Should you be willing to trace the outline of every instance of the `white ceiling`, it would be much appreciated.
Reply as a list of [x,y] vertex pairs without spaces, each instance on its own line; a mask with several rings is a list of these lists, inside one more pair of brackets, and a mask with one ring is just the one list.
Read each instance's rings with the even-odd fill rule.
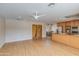
[[47,16],[40,17],[39,20],[39,21],[47,23],[54,23],[59,21],[63,21],[65,19],[60,19],[65,16],[70,15],[77,13],[79,13],[79,4],[77,3],[56,3],[55,6],[51,7],[48,7],[48,4],[50,3],[0,3],[0,16],[7,17],[9,19],[15,19],[20,16],[21,16],[22,19],[28,20],[32,21],[30,20],[34,20],[31,16],[36,12],[34,11],[38,11],[39,14],[43,14]]

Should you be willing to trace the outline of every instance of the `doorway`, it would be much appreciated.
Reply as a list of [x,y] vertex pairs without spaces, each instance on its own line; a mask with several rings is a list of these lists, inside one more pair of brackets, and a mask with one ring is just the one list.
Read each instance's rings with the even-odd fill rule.
[[32,26],[32,39],[35,40],[41,40],[42,38],[42,25],[38,25],[34,24]]

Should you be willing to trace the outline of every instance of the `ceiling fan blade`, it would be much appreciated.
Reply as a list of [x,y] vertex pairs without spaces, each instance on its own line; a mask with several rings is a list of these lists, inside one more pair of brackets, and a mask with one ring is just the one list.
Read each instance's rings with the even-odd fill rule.
[[39,15],[39,17],[45,16],[47,15]]
[[39,16],[34,15],[30,16],[34,19],[38,19]]
[[39,17],[46,16],[44,15],[38,15],[38,12],[36,10],[35,15],[32,15],[33,18],[37,20]]

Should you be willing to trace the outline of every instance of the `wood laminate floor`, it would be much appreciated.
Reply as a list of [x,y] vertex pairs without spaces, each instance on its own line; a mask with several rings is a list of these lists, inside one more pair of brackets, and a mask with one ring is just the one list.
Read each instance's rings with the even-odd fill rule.
[[23,41],[10,43],[6,43],[3,47],[3,48],[0,49],[0,55],[5,56],[73,56],[77,55],[75,56],[79,55],[79,49],[76,49],[66,45],[55,42],[51,40],[44,39],[42,40],[36,40],[38,41],[33,40],[35,41],[31,40]]

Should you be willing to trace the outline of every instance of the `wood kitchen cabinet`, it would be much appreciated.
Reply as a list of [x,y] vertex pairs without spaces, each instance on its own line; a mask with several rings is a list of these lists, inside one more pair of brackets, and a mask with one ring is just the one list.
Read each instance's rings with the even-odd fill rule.
[[75,20],[66,21],[57,23],[58,27],[62,27],[62,32],[65,33],[66,33],[68,29],[71,31],[71,27],[79,27],[79,19],[73,19]]
[[57,24],[59,28],[60,26],[62,29],[62,33],[66,32],[65,31],[65,22],[61,22]]
[[61,34],[52,34],[52,40],[57,42],[65,44],[75,48],[78,48],[79,50],[79,36],[77,35],[73,35]]

